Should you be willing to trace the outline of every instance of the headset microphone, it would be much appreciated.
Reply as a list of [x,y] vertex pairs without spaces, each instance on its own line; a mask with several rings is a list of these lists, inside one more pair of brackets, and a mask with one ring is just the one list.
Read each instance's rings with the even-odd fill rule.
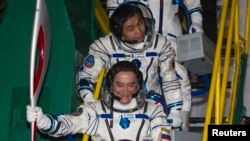
[[112,92],[110,92],[114,99],[119,100],[117,101],[121,100],[121,97],[114,95],[114,93]]

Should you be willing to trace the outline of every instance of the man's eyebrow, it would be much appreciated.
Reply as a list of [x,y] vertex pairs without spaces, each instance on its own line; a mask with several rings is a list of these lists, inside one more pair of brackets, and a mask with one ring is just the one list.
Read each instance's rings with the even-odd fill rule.
[[132,83],[128,83],[128,85],[135,85],[137,83],[135,82],[130,82]]

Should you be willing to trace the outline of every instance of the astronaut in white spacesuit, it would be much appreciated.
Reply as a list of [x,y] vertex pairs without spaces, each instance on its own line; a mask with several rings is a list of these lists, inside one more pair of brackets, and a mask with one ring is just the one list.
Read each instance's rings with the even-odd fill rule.
[[[171,125],[174,127],[180,127],[182,123],[181,114],[180,114],[182,105],[181,88],[175,72],[175,53],[165,36],[159,34],[154,32],[154,27],[152,21],[152,17],[145,7],[124,4],[119,6],[114,12],[110,18],[110,26],[111,32],[109,35],[100,38],[90,45],[89,52],[84,61],[82,66],[79,68],[76,79],[77,89],[79,95],[83,100],[85,102],[94,101],[93,94],[95,84],[103,66],[108,70],[114,64],[120,61],[125,60],[132,62],[142,71],[145,85],[144,89],[146,93],[154,91],[154,93],[161,94],[163,101],[168,104],[165,105],[168,116],[168,121],[172,121]],[[158,96],[151,98],[158,98]]]
[[138,68],[132,63],[128,61],[120,61],[112,66],[106,75],[107,83],[106,82],[107,90],[100,100],[80,105],[76,111],[67,115],[60,115],[56,116],[43,114],[42,109],[39,107],[32,108],[28,104],[26,113],[27,121],[31,123],[37,119],[37,128],[43,133],[56,137],[65,136],[69,134],[86,133],[91,136],[91,139],[95,141],[166,141],[170,141],[171,137],[170,136],[171,126],[166,123],[166,115],[160,103],[156,104],[146,101],[146,96],[143,92],[142,74]]
[[[161,34],[166,36],[169,42],[171,42],[171,46],[177,51],[176,37],[188,33],[203,32],[202,21],[202,17],[201,13],[202,9],[200,2],[200,0],[107,0],[107,8],[109,16],[111,16],[116,7],[124,2],[130,4],[142,3],[144,5],[149,7],[152,12],[155,22],[155,31]],[[189,131],[189,116],[191,108],[191,86],[188,74],[187,69],[176,61],[175,68],[177,73],[180,77],[179,82],[180,80],[183,102],[182,113],[181,111],[183,121],[182,128],[183,131]],[[186,17],[186,21],[187,25],[186,29],[183,28],[178,15],[178,10],[181,9]],[[187,30],[189,31],[184,31]]]

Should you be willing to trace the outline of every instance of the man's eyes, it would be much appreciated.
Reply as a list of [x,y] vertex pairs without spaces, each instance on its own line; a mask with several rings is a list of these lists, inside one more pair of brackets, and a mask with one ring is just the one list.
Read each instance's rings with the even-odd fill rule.
[[128,31],[133,31],[133,28],[128,28]]

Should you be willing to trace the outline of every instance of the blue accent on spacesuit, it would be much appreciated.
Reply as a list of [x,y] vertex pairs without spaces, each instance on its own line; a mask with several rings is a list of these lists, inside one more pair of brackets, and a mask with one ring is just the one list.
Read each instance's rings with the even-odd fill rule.
[[191,33],[196,33],[196,29],[192,27],[191,29]]
[[82,65],[78,67],[78,71],[83,71],[84,69],[84,65],[83,67]]
[[156,52],[147,52],[146,55],[146,57],[153,57],[158,55],[158,53]]
[[70,115],[77,116],[79,116],[83,111],[83,109],[81,108],[77,108],[77,109],[71,112]]
[[141,61],[137,59],[133,59],[132,62],[138,69],[141,67]]
[[93,91],[90,87],[86,86],[82,86],[78,89],[78,93],[82,90],[89,90],[90,92],[94,92]]
[[173,37],[173,38],[177,38],[176,35],[169,33],[167,33],[167,35]]
[[170,126],[173,122],[173,119],[167,119],[168,126],[169,124]]
[[177,101],[179,102],[174,102],[170,104],[167,105],[168,108],[170,109],[170,108],[182,105],[184,103],[181,101]]
[[166,98],[162,97],[164,96],[157,93],[152,90],[150,90],[147,94],[147,98],[150,99],[151,99],[158,102],[163,106],[164,111],[168,116],[169,110],[166,104],[165,99]]
[[131,122],[130,121],[127,117],[121,117],[120,122],[119,121],[120,126],[124,129],[128,128]]
[[90,91],[93,92],[93,84],[87,80],[85,79],[81,79],[77,85],[78,87],[78,94],[81,90],[86,89]]
[[116,53],[111,55],[113,56],[111,57],[116,58],[125,58],[127,56],[123,53]]
[[[50,120],[51,124],[49,128],[45,130],[41,129],[40,128],[41,132],[52,134],[56,134],[54,133],[58,132],[59,129],[61,125],[61,122],[59,122],[57,116],[53,115],[48,115],[50,114],[46,115]],[[55,126],[56,124],[56,128]]]
[[111,118],[111,114],[101,114],[100,117],[103,118]]
[[183,32],[187,34],[189,30],[192,23],[190,14],[186,6],[183,2],[182,0],[172,0],[172,3],[175,4],[179,5],[180,9],[183,11],[184,15],[185,15],[187,28],[186,27],[187,30]]
[[182,0],[172,0],[173,5],[174,4],[178,4],[182,3]]
[[45,130],[41,129],[41,131],[47,133],[54,127],[55,123],[54,121],[57,120],[57,117],[52,115],[46,115],[50,120],[51,123],[49,128]]
[[136,114],[135,117],[138,118],[149,119],[149,117],[147,115],[143,114]]
[[73,137],[72,134],[70,134],[67,136],[68,140],[69,141],[73,141]]
[[195,8],[194,8],[190,10],[189,9],[189,13],[190,15],[195,12],[201,12],[202,10],[202,8],[201,7],[197,7]]

